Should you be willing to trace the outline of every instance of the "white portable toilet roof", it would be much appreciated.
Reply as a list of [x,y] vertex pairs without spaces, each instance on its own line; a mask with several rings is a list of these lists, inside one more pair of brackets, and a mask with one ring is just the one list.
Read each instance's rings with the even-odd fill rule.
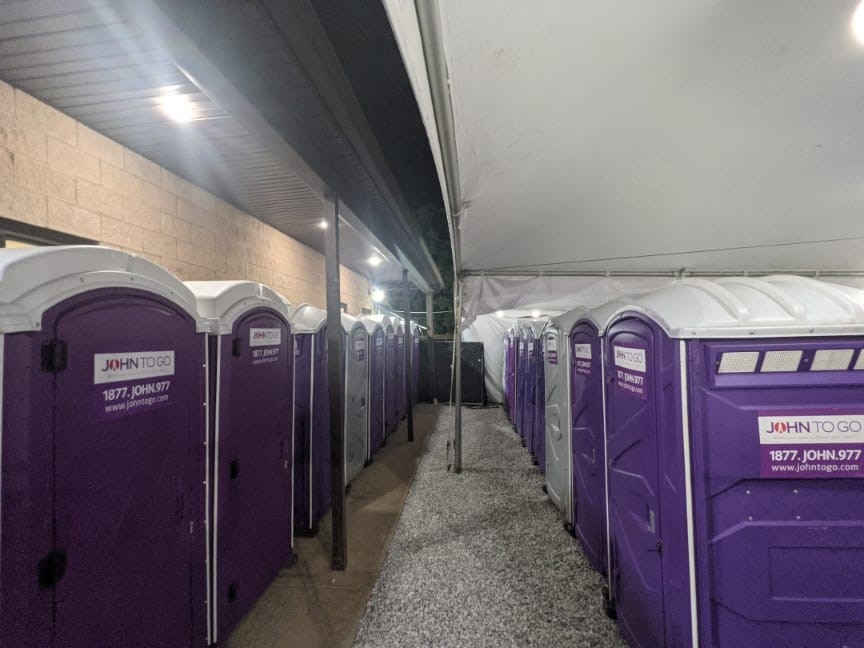
[[209,333],[221,335],[231,333],[237,319],[254,308],[270,308],[289,320],[289,311],[286,303],[277,293],[265,285],[254,281],[191,281],[184,284],[195,294],[199,314],[209,326]]
[[382,322],[372,318],[372,316],[367,316],[360,318],[367,332],[370,336],[374,335],[376,330],[384,330],[384,325],[383,327]]
[[345,333],[350,333],[356,328],[361,328],[365,332],[365,327],[363,323],[359,318],[349,315],[343,312],[341,315],[342,328]]
[[[307,304],[300,304],[292,312],[290,322],[293,333],[305,334],[318,332],[327,325],[327,311]],[[358,318],[342,313],[341,318],[342,328],[344,332],[349,333],[356,325],[363,326]]]
[[517,322],[517,331],[520,336],[524,330],[526,332],[530,329],[534,334],[535,338],[540,336],[548,320],[544,318],[539,318],[537,319],[522,319]]
[[315,333],[325,327],[327,322],[327,311],[308,304],[300,304],[294,310],[291,316],[290,323],[292,328],[292,332],[296,334],[302,334]]
[[384,314],[374,314],[364,317],[367,319],[380,323],[381,327],[386,330],[388,326],[393,327],[395,331],[394,319],[390,315]]
[[635,311],[647,314],[672,338],[732,338],[849,335],[864,335],[864,291],[798,276],[775,275],[758,279],[739,277],[712,280],[700,279],[684,279],[646,295],[618,312]]
[[578,307],[551,318],[550,322],[564,334],[568,336],[573,325],[577,321],[583,317],[586,311],[586,307]]
[[631,303],[623,300],[616,299],[610,301],[603,305],[585,312],[578,319],[591,321],[597,329],[600,336],[605,335],[605,331],[613,316],[626,307]]
[[203,322],[198,314],[194,295],[175,275],[144,258],[102,246],[51,246],[45,247],[0,251],[0,333],[41,330],[43,313],[58,303],[79,294],[104,288],[127,288],[141,290],[156,294],[178,306],[195,320],[199,331],[205,330]]

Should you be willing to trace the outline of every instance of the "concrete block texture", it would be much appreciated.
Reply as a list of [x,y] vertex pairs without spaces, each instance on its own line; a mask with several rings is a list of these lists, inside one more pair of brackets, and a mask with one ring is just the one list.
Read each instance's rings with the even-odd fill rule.
[[[255,280],[266,283],[293,302],[325,306],[324,256],[149,160],[10,85],[0,82],[0,217],[90,239],[151,259],[185,280]],[[356,315],[371,307],[370,281],[343,266],[340,273],[342,301],[348,304],[348,312]]]

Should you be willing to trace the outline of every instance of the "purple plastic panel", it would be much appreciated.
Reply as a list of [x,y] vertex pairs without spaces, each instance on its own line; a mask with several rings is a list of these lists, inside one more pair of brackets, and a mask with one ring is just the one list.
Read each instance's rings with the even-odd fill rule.
[[329,389],[327,378],[326,334],[323,330],[312,334],[294,334],[296,348],[295,361],[294,481],[294,525],[298,533],[307,534],[315,532],[320,518],[330,507],[330,464]]
[[631,645],[645,647],[690,645],[689,573],[687,553],[686,512],[681,425],[681,403],[677,342],[671,340],[653,323],[635,315],[625,316],[610,327],[606,338],[607,414],[610,536],[612,555],[611,593],[616,602],[619,627]]
[[[65,301],[43,314],[43,332],[5,335],[4,364],[2,499],[2,537],[0,541],[0,646],[202,646],[207,638],[204,485],[204,377],[205,340],[190,317],[156,296],[132,290],[97,290]],[[52,374],[41,369],[42,345],[53,338],[66,341],[68,364],[64,370]],[[65,560],[65,570],[53,570],[58,579],[52,588],[47,581],[51,553],[57,566]]]
[[[756,647],[864,646],[864,483],[850,465],[864,466],[864,459],[857,460],[864,414],[864,371],[809,371],[810,360],[816,350],[853,349],[858,353],[864,345],[861,338],[806,339],[773,341],[688,342],[700,642],[704,645]],[[766,351],[803,351],[800,368],[795,372],[718,374],[719,354],[729,351],[760,352],[760,366]],[[830,460],[819,452],[831,449]]]
[[586,556],[593,567],[605,575],[607,570],[606,550],[605,467],[603,416],[603,388],[601,342],[595,326],[588,320],[576,322],[570,333],[569,340],[572,441],[573,510],[572,515],[574,530]]
[[399,420],[397,403],[398,393],[397,385],[398,383],[398,358],[396,342],[396,336],[392,328],[388,328],[386,333],[385,344],[385,365],[386,369],[385,378],[385,401],[387,433],[388,437],[396,429]]
[[215,565],[213,581],[217,640],[225,639],[277,575],[292,553],[291,538],[292,468],[291,413],[292,346],[288,324],[273,311],[261,308],[249,312],[236,322],[231,335],[221,337],[219,348],[219,421],[213,437],[216,453],[212,472],[214,484]]
[[535,342],[535,351],[534,356],[536,369],[534,381],[535,387],[533,434],[533,448],[532,453],[541,472],[545,474],[546,468],[546,431],[545,416],[546,410],[545,397],[546,393],[545,386],[545,370],[543,354],[543,336],[541,335]]
[[385,334],[380,328],[375,330],[369,341],[370,347],[370,354],[369,377],[370,381],[369,394],[369,457],[373,455],[380,449],[384,442],[385,432],[385,397],[384,393],[385,367]]

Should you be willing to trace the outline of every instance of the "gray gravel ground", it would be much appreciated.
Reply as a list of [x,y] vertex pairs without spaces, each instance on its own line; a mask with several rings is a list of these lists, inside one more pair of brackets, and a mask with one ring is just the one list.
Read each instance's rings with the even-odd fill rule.
[[463,420],[463,473],[459,476],[446,473],[446,443],[453,426],[453,410],[444,410],[430,439],[355,640],[354,647],[395,648],[438,646],[502,647],[506,646],[579,647],[625,647],[613,621],[606,618],[601,607],[601,578],[586,562],[575,540],[564,531],[559,514],[541,490],[543,479],[500,409],[464,409]]

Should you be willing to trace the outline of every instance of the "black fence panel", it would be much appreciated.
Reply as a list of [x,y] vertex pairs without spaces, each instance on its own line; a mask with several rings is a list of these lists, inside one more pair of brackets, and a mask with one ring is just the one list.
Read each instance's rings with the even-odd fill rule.
[[[432,342],[431,361],[434,365],[434,382],[430,368],[429,340],[421,340],[420,354],[420,374],[418,388],[418,394],[421,401],[430,402],[434,399],[447,404],[450,400],[451,378],[451,365],[453,357],[453,342],[436,340]],[[484,352],[482,342],[462,342],[462,403],[486,405]]]

